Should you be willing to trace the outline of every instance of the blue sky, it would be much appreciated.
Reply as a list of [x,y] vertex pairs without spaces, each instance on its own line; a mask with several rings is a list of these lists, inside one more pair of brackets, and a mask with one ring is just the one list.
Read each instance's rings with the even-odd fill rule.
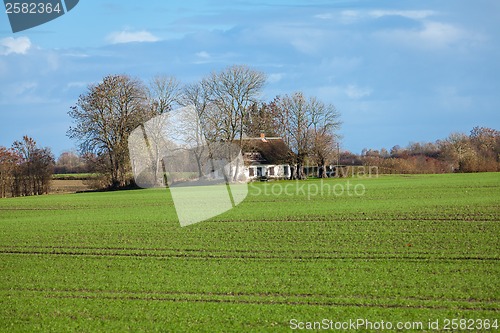
[[475,126],[485,126],[500,129],[500,2],[495,0],[389,1],[282,0],[268,1],[174,1],[80,0],[78,6],[60,18],[29,30],[12,34],[5,11],[0,12],[0,145],[9,146],[26,134],[32,136],[43,146],[50,146],[56,155],[76,147],[76,143],[67,138],[66,132],[72,121],[66,113],[90,83],[99,82],[106,74],[126,74],[146,80],[157,74],[175,75],[183,82],[190,83],[213,71],[234,64],[246,64],[268,74],[268,81],[262,98],[269,101],[276,95],[302,91],[335,105],[342,116],[342,148],[358,153],[365,147],[377,149],[445,138],[452,132],[467,132]]

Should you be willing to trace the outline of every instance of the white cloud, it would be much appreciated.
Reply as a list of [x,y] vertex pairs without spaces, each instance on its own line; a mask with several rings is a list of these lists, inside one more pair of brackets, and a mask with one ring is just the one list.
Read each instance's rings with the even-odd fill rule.
[[429,10],[405,10],[401,11],[395,10],[374,10],[369,12],[369,15],[373,17],[378,18],[385,16],[400,16],[411,19],[416,20],[421,20],[437,14],[435,11]]
[[340,23],[345,24],[349,24],[357,22],[362,16],[362,12],[355,10],[344,10],[339,13],[341,14],[327,13],[323,13],[315,15],[314,18],[320,19],[323,20],[338,20]]
[[464,31],[452,25],[436,22],[426,22],[423,29],[417,33],[417,37],[424,41],[437,45],[446,45],[451,44],[463,38],[467,35]]
[[363,19],[372,18],[380,18],[386,16],[399,16],[415,20],[423,20],[431,16],[437,15],[438,13],[434,11],[430,10],[373,10],[369,11],[359,10],[342,10],[339,14],[329,13],[323,13],[313,16],[318,19],[327,20],[332,20],[336,19],[339,22],[343,24],[350,24],[355,23]]
[[133,32],[129,31],[114,32],[108,35],[107,39],[110,43],[115,44],[127,43],[138,42],[156,42],[160,40],[160,39],[149,32],[145,30]]
[[441,49],[456,45],[465,42],[481,42],[484,38],[480,35],[471,33],[451,24],[438,22],[425,21],[420,29],[402,30],[403,29],[393,30],[388,30],[377,32],[375,35],[388,41],[417,48],[428,49]]
[[0,40],[0,55],[8,55],[12,53],[17,54],[26,54],[32,45],[30,39],[27,37],[22,37],[16,38],[12,37],[8,37]]

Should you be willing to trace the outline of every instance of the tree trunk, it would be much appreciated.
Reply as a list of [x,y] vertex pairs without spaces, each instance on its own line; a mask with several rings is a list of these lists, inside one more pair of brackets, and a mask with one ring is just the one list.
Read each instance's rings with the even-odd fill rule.
[[326,163],[325,159],[322,158],[320,161],[319,172],[319,178],[327,178],[326,169]]

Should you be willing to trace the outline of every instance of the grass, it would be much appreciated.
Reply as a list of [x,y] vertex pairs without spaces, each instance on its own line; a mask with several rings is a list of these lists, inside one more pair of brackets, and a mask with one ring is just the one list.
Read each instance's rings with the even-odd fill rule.
[[[246,200],[234,209],[205,222],[182,228],[178,224],[172,200],[167,190],[142,190],[33,197],[0,200],[0,331],[135,331],[226,331],[290,331],[290,320],[319,321],[325,318],[338,321],[362,319],[397,322],[440,320],[442,325],[445,318],[500,319],[500,241],[500,178],[498,173],[470,174],[387,176],[371,179],[329,179],[324,181],[252,183]],[[348,181],[351,187],[360,184],[366,188],[362,196],[327,193],[334,185],[347,187]],[[290,191],[285,195],[279,191],[286,185],[305,190]],[[316,194],[306,193],[308,189],[321,189]]]

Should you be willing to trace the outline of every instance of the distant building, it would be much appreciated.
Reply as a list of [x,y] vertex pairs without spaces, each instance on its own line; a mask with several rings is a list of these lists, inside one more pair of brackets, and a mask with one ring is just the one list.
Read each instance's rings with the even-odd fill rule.
[[244,171],[245,175],[248,180],[287,179],[291,177],[291,168],[288,162],[292,153],[288,146],[285,143],[282,138],[274,137],[267,137],[262,133],[260,137],[256,138],[244,138],[242,144],[242,152],[244,160],[245,169]]

